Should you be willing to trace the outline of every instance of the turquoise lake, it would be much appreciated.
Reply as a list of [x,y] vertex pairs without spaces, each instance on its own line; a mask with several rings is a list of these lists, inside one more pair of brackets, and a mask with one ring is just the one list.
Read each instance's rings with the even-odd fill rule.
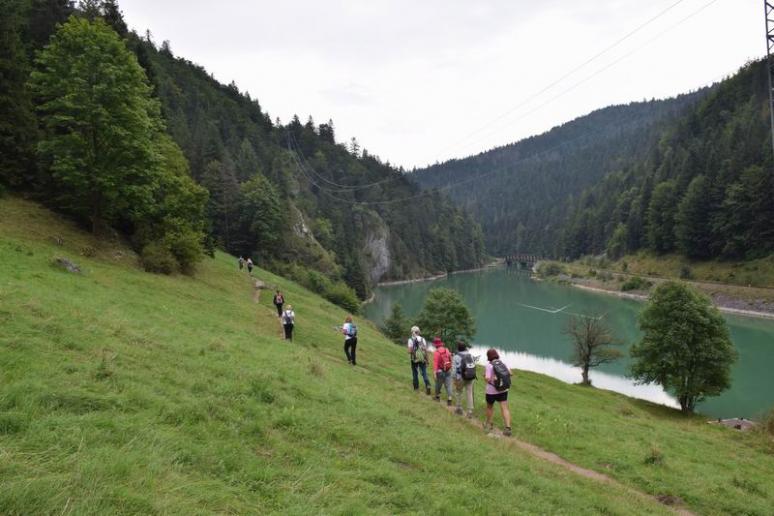
[[[366,305],[365,316],[379,324],[389,315],[393,303],[400,303],[408,317],[418,313],[429,289],[441,287],[452,288],[462,295],[477,323],[477,333],[474,339],[475,353],[479,354],[488,347],[494,347],[501,351],[506,362],[511,367],[543,373],[570,383],[580,382],[580,370],[570,365],[571,344],[562,331],[569,316],[575,314],[595,316],[602,315],[616,338],[625,343],[624,350],[641,337],[635,321],[644,304],[640,302],[582,290],[574,287],[535,281],[526,273],[500,267],[474,272],[455,274],[439,280],[378,287],[373,302]],[[736,316],[725,316],[739,358],[733,368],[732,387],[719,397],[711,398],[699,405],[698,411],[712,417],[755,417],[774,406],[774,321]],[[591,379],[595,386],[663,404],[677,406],[675,400],[658,385],[637,385],[625,375],[629,364],[628,354],[623,360],[591,370]]]

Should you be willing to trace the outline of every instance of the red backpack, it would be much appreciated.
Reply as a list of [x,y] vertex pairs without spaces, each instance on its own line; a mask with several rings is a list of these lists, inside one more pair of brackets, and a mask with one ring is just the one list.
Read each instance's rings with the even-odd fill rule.
[[452,367],[452,362],[451,355],[449,351],[446,347],[444,347],[438,351],[440,354],[440,358],[439,360],[441,369],[444,371],[450,371]]

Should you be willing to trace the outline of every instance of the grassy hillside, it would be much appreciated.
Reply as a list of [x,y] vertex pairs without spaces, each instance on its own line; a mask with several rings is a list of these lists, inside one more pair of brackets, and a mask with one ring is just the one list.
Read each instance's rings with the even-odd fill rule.
[[[98,242],[34,204],[16,199],[1,199],[0,204],[0,508],[0,514],[213,513],[489,513],[642,514],[666,512],[667,508],[630,490],[680,497],[690,508],[705,513],[769,514],[774,506],[774,457],[770,443],[760,435],[742,434],[708,425],[701,418],[685,419],[673,411],[611,393],[571,386],[536,374],[518,373],[513,393],[514,434],[584,466],[607,474],[629,487],[587,479],[531,455],[507,439],[490,437],[425,397],[412,393],[406,355],[361,320],[358,367],[349,367],[343,359],[341,337],[332,330],[346,315],[338,308],[294,284],[259,270],[257,277],[284,290],[297,311],[298,339],[291,345],[279,339],[280,330],[267,293],[255,302],[252,283],[226,254],[204,263],[195,277],[161,277],[140,272],[134,256],[119,242]],[[69,257],[83,268],[83,274],[70,274],[50,265],[57,256]]]

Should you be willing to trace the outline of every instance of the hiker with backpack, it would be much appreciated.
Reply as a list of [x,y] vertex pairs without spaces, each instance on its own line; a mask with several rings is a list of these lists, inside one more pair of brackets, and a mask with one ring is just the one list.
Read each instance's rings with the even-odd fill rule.
[[251,258],[248,258],[246,262],[247,264],[248,273],[251,274],[252,274],[253,266],[254,266],[253,262]]
[[419,374],[420,370],[425,386],[425,391],[427,395],[431,394],[430,382],[427,373],[427,364],[428,354],[427,342],[420,334],[420,329],[416,326],[411,327],[411,336],[407,342],[408,354],[409,352],[412,371],[412,377],[414,392],[419,390]]
[[487,352],[488,363],[485,370],[486,392],[486,422],[483,429],[487,432],[492,430],[493,409],[495,402],[499,403],[501,412],[505,425],[503,435],[507,436],[511,436],[511,418],[507,401],[509,389],[511,385],[511,374],[509,369],[500,359],[498,352],[494,349],[489,349]]
[[455,413],[459,415],[463,415],[462,402],[463,391],[465,392],[467,409],[467,417],[472,419],[474,402],[473,388],[476,378],[476,360],[471,354],[464,342],[458,342],[457,347],[458,351],[454,356],[453,360],[454,382],[456,405]]
[[284,297],[278,288],[274,297],[273,302],[277,310],[278,318],[282,316],[284,300]]
[[344,348],[345,354],[349,363],[354,366],[356,365],[357,328],[357,326],[353,323],[353,319],[351,315],[347,315],[344,323],[341,329],[345,337],[344,344]]
[[243,269],[245,261],[243,257],[241,255],[238,259],[238,266],[240,271]]
[[452,406],[452,357],[450,352],[445,346],[439,336],[434,337],[433,345],[436,350],[433,356],[435,380],[435,400],[440,402],[441,385],[445,387],[447,395],[447,406]]
[[292,305],[287,305],[287,309],[282,313],[281,320],[284,330],[285,340],[289,340],[292,341],[292,337],[294,326],[295,318],[295,314],[293,310]]

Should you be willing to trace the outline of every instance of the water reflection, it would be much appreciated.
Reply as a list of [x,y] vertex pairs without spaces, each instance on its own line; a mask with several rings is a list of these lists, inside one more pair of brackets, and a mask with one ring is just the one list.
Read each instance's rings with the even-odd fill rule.
[[[515,351],[507,351],[499,350],[500,358],[511,368],[529,371],[548,375],[569,384],[579,383],[581,376],[581,369],[554,358],[536,356],[526,353]],[[672,407],[679,408],[678,402],[658,385],[637,385],[627,378],[599,371],[591,370],[589,376],[594,387],[624,394],[628,396]],[[472,353],[485,358],[487,347],[472,346]],[[478,363],[484,363],[481,359]]]

